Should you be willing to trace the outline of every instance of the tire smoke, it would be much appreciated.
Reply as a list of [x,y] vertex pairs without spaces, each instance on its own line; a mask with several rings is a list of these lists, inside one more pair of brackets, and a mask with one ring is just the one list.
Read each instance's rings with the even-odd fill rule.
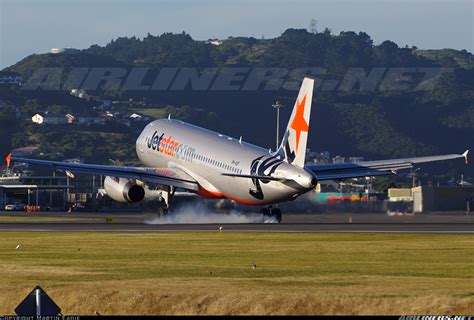
[[277,223],[276,219],[272,217],[263,217],[263,215],[259,213],[243,212],[233,209],[225,210],[218,210],[200,202],[191,202],[171,209],[167,215],[162,217],[155,217],[144,221],[145,224],[213,224],[252,223]]

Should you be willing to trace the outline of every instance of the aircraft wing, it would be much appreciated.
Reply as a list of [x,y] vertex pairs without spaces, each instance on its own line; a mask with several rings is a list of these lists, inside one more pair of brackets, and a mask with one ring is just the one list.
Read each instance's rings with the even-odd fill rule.
[[11,157],[8,161],[40,165],[50,166],[57,170],[68,171],[73,173],[92,174],[110,176],[120,178],[136,179],[146,182],[176,187],[194,191],[198,191],[199,187],[197,181],[183,171],[177,168],[157,168],[135,167],[100,165],[88,164],[76,164],[67,162],[63,162],[23,158]]
[[306,165],[307,170],[308,169],[314,174],[318,181],[329,180],[334,180],[360,177],[389,175],[396,174],[398,170],[413,168],[414,164],[462,158],[464,158],[467,164],[467,155],[469,150],[468,150],[462,154],[453,154],[436,156],[420,157],[385,160],[370,161],[366,161],[355,163],[325,164],[320,164]]

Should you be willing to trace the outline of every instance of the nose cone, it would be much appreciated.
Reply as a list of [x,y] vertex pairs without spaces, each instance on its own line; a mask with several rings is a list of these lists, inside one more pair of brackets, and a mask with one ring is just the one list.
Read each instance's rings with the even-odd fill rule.
[[295,179],[297,182],[299,184],[304,187],[308,189],[313,189],[317,184],[317,179],[311,174],[306,172],[304,173],[298,174],[297,178]]
[[317,179],[313,176],[312,175],[310,182],[311,188],[315,188],[317,184]]
[[292,188],[296,188],[303,193],[308,191],[316,187],[317,183],[317,179],[313,174],[305,169],[287,163],[283,163],[277,170],[274,174],[274,176],[284,178],[289,180],[295,182],[290,184]]

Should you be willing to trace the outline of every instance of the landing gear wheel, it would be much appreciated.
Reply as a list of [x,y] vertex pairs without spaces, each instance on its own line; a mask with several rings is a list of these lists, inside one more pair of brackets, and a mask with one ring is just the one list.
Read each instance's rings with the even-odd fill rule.
[[158,214],[158,218],[162,218],[168,215],[169,211],[169,209],[165,208],[161,207],[163,208],[159,208],[158,211],[157,216]]
[[271,215],[276,219],[278,223],[281,223],[282,217],[282,213],[280,209],[279,208],[275,208],[271,210]]
[[280,209],[278,208],[273,208],[270,206],[268,207],[262,208],[260,212],[261,212],[263,218],[263,222],[266,223],[270,222],[271,220],[271,218],[273,218],[278,222],[276,223],[280,223],[282,219],[282,213]]
[[176,189],[174,187],[168,186],[170,187],[164,188],[162,189],[159,195],[159,199],[161,207],[159,208],[158,209],[158,214],[157,214],[159,219],[169,215],[169,210],[172,198],[173,198]]
[[265,217],[270,216],[271,212],[269,208],[262,208],[260,211],[261,213],[264,217],[265,219]]

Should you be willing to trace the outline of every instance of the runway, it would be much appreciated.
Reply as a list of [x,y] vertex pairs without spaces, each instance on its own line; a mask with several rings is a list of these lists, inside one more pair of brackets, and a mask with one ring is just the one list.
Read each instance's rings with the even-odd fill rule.
[[292,233],[311,232],[354,233],[424,233],[455,234],[474,234],[474,222],[471,216],[452,214],[390,217],[378,214],[359,214],[355,215],[339,214],[316,215],[312,214],[287,214],[281,223],[227,223],[223,221],[215,223],[155,223],[151,223],[147,214],[93,213],[68,214],[48,213],[41,213],[33,216],[26,214],[3,214],[0,220],[0,232],[131,232],[136,233],[149,232],[288,232]]
[[429,233],[474,234],[474,226],[463,224],[351,224],[347,223],[343,224],[334,223],[324,224],[163,224],[159,225],[139,224],[129,224],[115,223],[111,224],[101,223],[0,223],[0,232],[134,232],[138,233],[143,232],[289,232],[293,233],[302,232],[325,232],[348,233],[354,232],[359,233]]

